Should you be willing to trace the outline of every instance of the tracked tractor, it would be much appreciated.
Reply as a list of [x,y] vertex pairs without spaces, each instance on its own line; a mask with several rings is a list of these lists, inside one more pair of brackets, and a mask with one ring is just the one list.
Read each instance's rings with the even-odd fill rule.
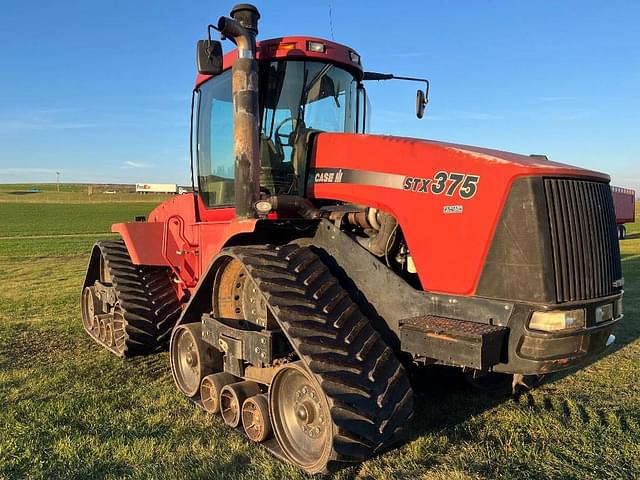
[[[362,461],[403,442],[414,410],[410,373],[416,366],[437,364],[461,368],[476,375],[499,373],[521,376],[557,372],[594,360],[613,341],[612,329],[623,316],[621,263],[608,175],[526,155],[420,139],[368,134],[369,108],[365,82],[411,78],[364,71],[358,53],[350,47],[312,37],[284,37],[256,42],[259,14],[254,6],[241,4],[211,27],[237,47],[223,56],[221,43],[208,37],[197,44],[198,73],[193,93],[192,126],[192,163],[194,191],[174,197],[155,208],[146,219],[112,225],[122,239],[95,243],[81,296],[84,329],[98,343],[121,357],[153,353],[168,347],[172,374],[177,388],[193,402],[308,473],[327,473]],[[416,115],[422,116],[429,92],[427,87],[416,96]]]

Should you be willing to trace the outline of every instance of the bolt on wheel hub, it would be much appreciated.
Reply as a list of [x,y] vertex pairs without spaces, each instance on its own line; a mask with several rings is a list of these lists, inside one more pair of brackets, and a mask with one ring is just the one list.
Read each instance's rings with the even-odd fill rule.
[[310,385],[305,385],[295,393],[296,402],[294,408],[299,425],[305,434],[311,438],[317,438],[322,432],[322,426],[324,423],[324,418],[322,412],[322,407],[315,391]]
[[330,418],[330,412],[325,395],[310,373],[300,364],[296,362],[283,367],[274,378],[269,391],[271,416],[274,432],[284,453],[296,464],[312,472],[318,465],[326,463],[327,456],[331,452],[332,438],[332,430]]

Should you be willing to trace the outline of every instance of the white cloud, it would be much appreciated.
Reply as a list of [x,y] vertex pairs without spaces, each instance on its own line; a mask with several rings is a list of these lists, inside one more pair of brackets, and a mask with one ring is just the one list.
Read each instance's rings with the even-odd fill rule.
[[121,168],[125,169],[138,168],[150,168],[154,166],[153,164],[143,162],[125,161]]

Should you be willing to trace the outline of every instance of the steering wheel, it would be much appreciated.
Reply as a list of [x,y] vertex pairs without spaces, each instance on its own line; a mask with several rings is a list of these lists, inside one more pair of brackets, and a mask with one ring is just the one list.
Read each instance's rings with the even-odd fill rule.
[[[284,156],[284,146],[293,146],[291,143],[291,135],[295,130],[298,122],[297,118],[291,117],[287,117],[278,123],[275,129],[274,136],[276,147],[280,153]],[[285,134],[280,132],[282,128],[287,122],[291,122],[291,132]]]

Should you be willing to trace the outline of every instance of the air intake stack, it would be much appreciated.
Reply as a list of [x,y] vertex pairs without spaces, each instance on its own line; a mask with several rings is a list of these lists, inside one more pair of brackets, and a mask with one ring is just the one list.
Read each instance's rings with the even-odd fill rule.
[[259,153],[258,70],[256,56],[256,36],[258,32],[258,21],[260,14],[255,6],[248,4],[240,4],[233,7],[230,14],[232,18],[220,17],[217,25],[220,32],[237,45],[238,58],[234,62],[232,68],[232,89],[234,112],[234,148],[235,170],[235,194],[236,214],[237,218],[248,218],[256,216],[254,205],[259,198]]

